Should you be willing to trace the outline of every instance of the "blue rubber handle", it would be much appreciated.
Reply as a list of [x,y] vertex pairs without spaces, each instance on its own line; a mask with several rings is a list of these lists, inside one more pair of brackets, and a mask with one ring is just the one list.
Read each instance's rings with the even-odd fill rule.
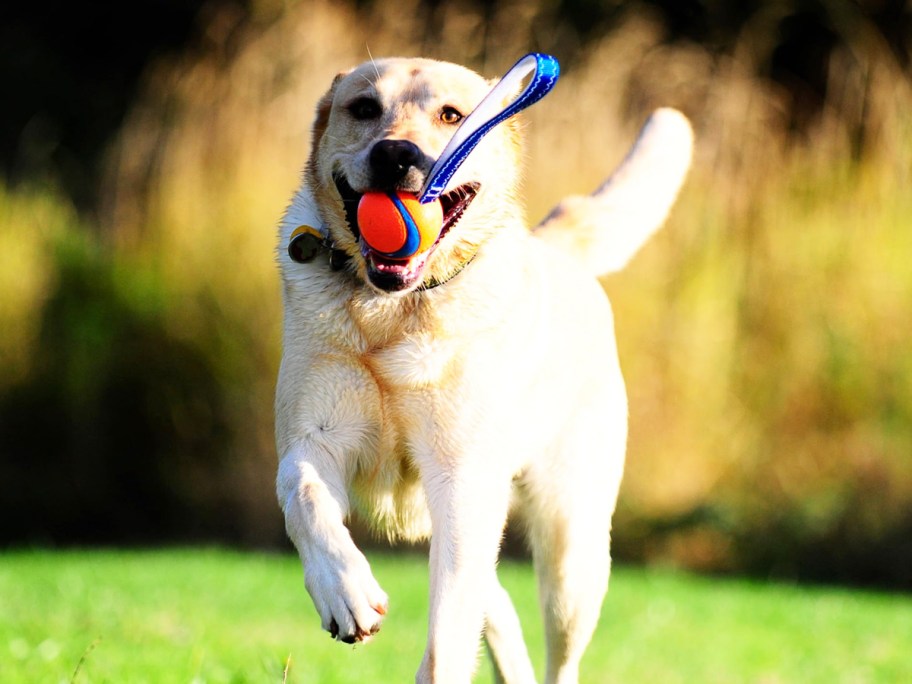
[[[419,202],[426,203],[435,200],[446,188],[453,175],[484,136],[495,126],[544,97],[555,85],[559,76],[559,63],[553,56],[539,53],[530,53],[518,61],[494,87],[476,108],[468,115],[445,148],[431,170],[419,196]],[[500,107],[504,97],[514,90],[527,75],[535,71],[529,83],[517,97],[505,107]]]

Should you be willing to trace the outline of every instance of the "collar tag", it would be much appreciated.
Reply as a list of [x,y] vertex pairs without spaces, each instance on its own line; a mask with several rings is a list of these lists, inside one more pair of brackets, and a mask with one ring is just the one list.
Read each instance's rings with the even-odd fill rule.
[[297,263],[308,263],[314,259],[320,252],[326,248],[326,239],[321,231],[317,228],[307,225],[299,225],[292,233],[289,239],[287,250],[290,258]]
[[[444,191],[455,172],[480,141],[493,127],[543,98],[555,85],[559,76],[559,64],[553,56],[539,53],[530,53],[518,61],[502,78],[481,102],[464,120],[442,152],[429,174],[424,186],[419,194],[419,200],[423,203],[433,201]],[[507,106],[502,106],[505,97],[516,91],[521,83],[531,72],[532,76],[526,87]]]

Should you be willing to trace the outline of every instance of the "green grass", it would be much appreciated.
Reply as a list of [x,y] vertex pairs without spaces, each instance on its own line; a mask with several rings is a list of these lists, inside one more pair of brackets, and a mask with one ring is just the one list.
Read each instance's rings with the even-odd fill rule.
[[[355,647],[336,644],[321,629],[305,591],[297,559],[283,555],[256,555],[213,550],[168,550],[164,551],[8,552],[0,556],[0,679],[4,684],[58,682],[282,682],[288,665],[287,682],[318,683],[411,682],[422,653],[426,621],[426,560],[412,555],[370,554],[376,575],[390,595],[391,611],[381,633],[372,643]],[[729,580],[712,580],[666,571],[620,568],[615,571],[599,628],[583,663],[582,682],[695,682],[822,683],[912,681],[912,597],[835,589],[803,588]],[[504,562],[500,574],[517,605],[538,672],[542,665],[542,637],[532,574],[527,563]],[[476,681],[491,682],[487,664],[483,662]]]

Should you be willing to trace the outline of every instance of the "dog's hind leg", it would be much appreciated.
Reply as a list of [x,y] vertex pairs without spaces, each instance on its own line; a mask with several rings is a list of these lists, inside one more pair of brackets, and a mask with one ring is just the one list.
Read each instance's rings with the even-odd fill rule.
[[489,597],[486,618],[485,639],[492,661],[495,681],[499,684],[526,684],[535,682],[535,675],[524,640],[519,620],[509,595],[499,582],[495,581]]

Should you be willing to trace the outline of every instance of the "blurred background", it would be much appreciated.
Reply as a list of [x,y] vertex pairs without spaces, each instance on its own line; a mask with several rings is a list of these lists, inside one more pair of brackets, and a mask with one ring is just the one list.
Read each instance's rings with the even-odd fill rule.
[[0,17],[0,366],[0,546],[128,545],[218,543],[247,548],[288,548],[273,486],[272,392],[280,353],[280,298],[274,257],[275,229],[306,158],[313,106],[336,72],[374,56],[419,55],[457,61],[495,78],[531,49],[556,54],[565,72],[555,92],[527,113],[529,220],[536,223],[565,194],[592,190],[619,160],[653,107],[675,105],[691,118],[698,136],[695,166],[667,226],[624,272],[603,281],[613,300],[632,409],[628,467],[615,524],[615,556],[622,562],[662,563],[707,572],[912,589],[912,3],[902,0],[605,0],[400,0],[396,3],[305,0],[138,0],[132,3],[6,3]]

